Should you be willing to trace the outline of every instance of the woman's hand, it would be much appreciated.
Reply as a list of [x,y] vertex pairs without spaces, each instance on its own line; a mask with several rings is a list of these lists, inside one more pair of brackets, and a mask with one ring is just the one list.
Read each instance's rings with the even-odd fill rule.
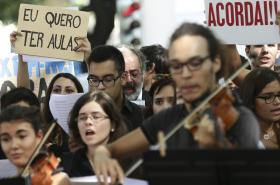
[[22,34],[20,32],[14,31],[10,34],[10,40],[12,47],[15,47],[15,43],[17,39],[17,36],[22,36]]
[[[94,169],[99,182],[106,185],[111,184],[118,184],[116,183],[123,184],[124,182],[124,174],[122,169],[120,165],[117,160],[111,158],[109,150],[104,146],[99,146],[95,151],[93,158]],[[108,179],[111,178],[110,180]]]
[[74,51],[79,52],[84,52],[84,60],[87,61],[90,55],[91,51],[91,45],[87,37],[77,37],[76,40],[78,43],[78,44],[74,49]]

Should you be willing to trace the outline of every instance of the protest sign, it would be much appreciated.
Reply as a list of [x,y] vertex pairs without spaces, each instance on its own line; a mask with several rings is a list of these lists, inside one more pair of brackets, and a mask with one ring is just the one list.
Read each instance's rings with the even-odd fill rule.
[[218,37],[226,43],[231,44],[271,44],[280,42],[279,29],[278,22],[277,24],[276,19],[277,11],[279,11],[279,0],[250,0],[252,1],[238,0],[231,1],[225,0],[205,0],[206,16],[206,21],[208,26],[216,33]]
[[15,51],[20,54],[32,55],[39,56],[70,60],[82,61],[84,57],[84,52],[75,52],[74,49],[78,44],[77,37],[86,37],[87,33],[89,13],[85,12],[73,10],[70,10],[63,8],[24,4],[21,4],[19,9],[18,26],[18,31],[23,35],[19,37],[18,36],[15,45]]

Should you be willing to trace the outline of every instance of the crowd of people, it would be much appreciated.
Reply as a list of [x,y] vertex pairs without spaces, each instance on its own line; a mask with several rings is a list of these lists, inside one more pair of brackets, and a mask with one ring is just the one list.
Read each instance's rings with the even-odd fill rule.
[[[69,177],[79,177],[91,175],[96,175],[106,181],[107,177],[111,177],[111,183],[118,181],[123,183],[125,170],[129,168],[131,164],[153,145],[158,144],[158,133],[162,131],[165,136],[171,131],[220,86],[221,79],[227,80],[231,73],[235,71],[241,66],[242,62],[235,46],[222,44],[209,28],[193,23],[183,23],[174,32],[171,37],[168,49],[158,45],[145,46],[139,49],[129,45],[121,45],[117,46],[103,45],[92,48],[87,38],[80,38],[76,52],[84,52],[88,75],[87,79],[90,92],[84,92],[82,85],[74,75],[67,73],[61,73],[54,76],[49,85],[44,102],[39,102],[34,93],[29,89],[28,76],[28,69],[19,54],[18,87],[8,92],[1,97],[0,130],[1,158],[6,158],[17,167],[19,173],[24,168],[36,147],[55,119],[51,113],[49,103],[52,94],[68,95],[74,93],[84,93],[73,106],[68,116],[69,135],[57,125],[42,148],[62,159],[60,165],[64,170],[52,176],[53,184],[69,184]],[[191,123],[182,127],[171,137],[166,142],[167,149],[200,149],[208,148],[277,149],[280,145],[280,78],[278,73],[274,71],[277,57],[279,53],[278,44],[265,44],[263,45],[247,45],[245,51],[250,61],[250,69],[243,69],[232,82],[235,88],[228,88],[226,83],[227,92],[232,98],[230,105],[231,113],[235,115],[227,124],[228,118],[211,112],[211,101],[200,111],[200,115],[190,119]],[[14,31],[10,36],[11,44],[15,43],[20,34]],[[222,104],[220,112],[227,113]],[[141,171],[134,176],[142,178]]]

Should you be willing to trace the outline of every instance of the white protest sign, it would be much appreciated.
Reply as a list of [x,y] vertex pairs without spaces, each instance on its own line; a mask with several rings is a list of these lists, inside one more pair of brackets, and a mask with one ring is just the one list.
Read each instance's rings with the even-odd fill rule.
[[280,43],[279,28],[276,22],[276,16],[279,9],[279,0],[252,0],[248,1],[242,0],[205,0],[205,4],[206,20],[208,27],[212,29],[220,39],[229,44],[267,44]]
[[19,9],[18,26],[18,31],[23,35],[20,37],[16,37],[18,38],[15,44],[15,49],[17,53],[22,54],[39,56],[55,58],[69,60],[75,60],[82,61],[84,57],[84,52],[76,52],[73,50],[78,44],[77,37],[86,37],[87,33],[89,13],[85,12],[65,9],[65,8],[42,6],[37,5],[21,4]]

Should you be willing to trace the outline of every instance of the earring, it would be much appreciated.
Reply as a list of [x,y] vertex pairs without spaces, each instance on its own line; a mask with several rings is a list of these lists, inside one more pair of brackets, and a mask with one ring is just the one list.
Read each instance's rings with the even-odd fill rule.
[[114,128],[113,129],[112,127],[111,132],[114,132]]

